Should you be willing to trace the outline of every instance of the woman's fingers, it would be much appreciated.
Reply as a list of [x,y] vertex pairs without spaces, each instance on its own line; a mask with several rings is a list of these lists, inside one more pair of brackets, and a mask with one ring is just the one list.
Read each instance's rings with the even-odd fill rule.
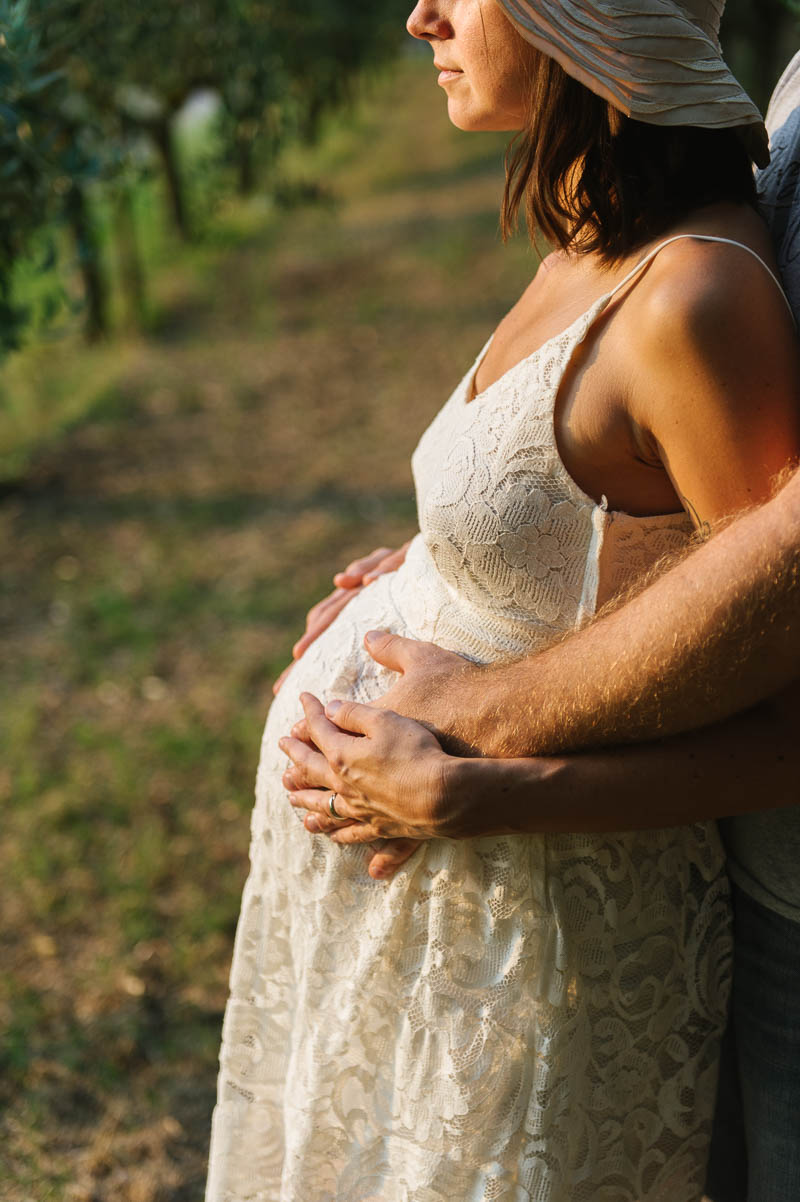
[[364,573],[362,581],[363,585],[367,585],[371,583],[380,576],[389,572],[395,571],[404,562],[405,556],[405,548],[390,553],[375,566],[368,571]]
[[294,665],[294,659],[280,674],[273,684],[272,689],[274,695],[277,695],[287,676]]
[[292,761],[293,767],[284,776],[284,784],[287,789],[306,789],[311,788],[336,790],[336,783],[334,775],[324,755],[307,743],[291,737],[284,737],[278,743],[279,747]]
[[403,838],[385,840],[383,845],[377,848],[369,863],[368,868],[369,875],[375,879],[387,879],[394,875],[398,870],[414,853],[421,845],[421,841]]
[[[309,833],[327,835],[340,846],[369,844],[374,851],[368,865],[369,875],[375,879],[387,879],[393,876],[421,845],[421,841],[407,838],[381,839],[371,823],[362,823],[352,819],[337,822],[329,813],[330,793],[326,790],[307,789],[293,793],[290,799],[293,807],[307,810],[304,820],[304,826]],[[342,813],[346,808],[346,801],[337,796],[335,804],[338,813]]]
[[[324,707],[324,715],[332,721],[339,730],[364,735],[372,734],[376,727],[383,719],[385,711],[377,710],[372,706],[350,701],[333,700]],[[314,739],[314,729],[307,716],[307,723],[310,735]]]
[[[296,809],[305,809],[304,826],[309,833],[331,836],[333,841],[342,845],[370,844],[374,853],[368,865],[370,875],[377,879],[389,877],[395,873],[421,845],[421,841],[407,838],[385,839],[377,838],[371,824],[347,818],[338,823],[329,813],[330,791],[309,789],[295,792],[290,799]],[[347,803],[337,796],[335,804],[337,812],[342,812]]]
[[406,558],[408,550],[411,544],[411,539],[402,546],[390,554],[374,568],[364,574],[363,582],[365,585],[370,583],[380,575],[396,570],[402,565]]
[[305,632],[295,644],[292,650],[293,659],[298,660],[311,644],[327,629],[338,615],[361,589],[338,589],[315,606],[308,614]]
[[310,734],[306,720],[302,718],[291,728],[291,736],[304,742],[309,743],[313,743]]
[[346,597],[354,590],[336,589],[324,597],[309,610],[306,619],[306,626],[309,627],[314,625],[325,613],[330,608],[335,606],[340,601]]
[[[343,762],[343,754],[351,737],[345,731],[354,730],[358,733],[364,733],[371,728],[371,716],[380,713],[367,706],[352,702],[330,702],[327,708],[335,721],[331,721],[319,700],[310,693],[304,693],[299,697],[304,710],[309,737],[335,767]],[[343,724],[350,723],[341,728],[338,720],[341,714]]]
[[282,780],[285,788],[291,792],[306,789],[319,789],[328,790],[328,794],[337,787],[332,780],[327,761],[323,764],[324,757],[318,758],[319,753],[313,745],[305,744],[307,758],[301,759],[300,749],[295,749],[292,743],[279,741],[279,747],[292,759],[292,763],[283,774]]
[[[323,818],[325,823],[312,823],[306,829],[328,834],[335,843],[367,843],[377,839],[423,840],[439,833],[439,822],[434,804],[440,788],[441,762],[444,757],[437,739],[426,728],[393,712],[349,701],[330,702],[327,714],[318,698],[307,692],[300,695],[305,716],[304,731],[308,739],[291,737],[280,740],[280,746],[293,762],[283,779],[293,805]],[[376,868],[390,875],[412,850],[411,843],[398,844]],[[329,794],[336,793],[336,814],[356,822],[330,830]],[[391,788],[387,796],[384,787],[386,780],[403,782],[399,795]],[[300,733],[296,725],[292,734]]]
[[[320,833],[329,833],[333,836],[336,832],[327,829],[330,822],[336,823],[330,812],[329,804],[333,789],[327,787],[323,789],[315,788],[308,788],[292,791],[289,796],[289,800],[294,809],[303,810],[320,823]],[[337,793],[335,804],[336,812],[348,822],[339,822],[338,832],[342,833],[354,823],[361,829],[355,816],[348,811],[348,802]],[[369,838],[373,840],[378,837],[374,832]],[[352,842],[370,841],[356,839]]]
[[[419,754],[420,750],[431,751],[441,751],[438,741],[433,733],[423,726],[387,708],[378,708],[380,699],[374,703],[366,704],[349,701],[332,700],[324,708],[325,717],[332,720],[337,730],[369,737],[373,742],[373,747],[383,753],[388,771],[391,759],[396,758],[401,744],[406,748],[405,753],[407,757]],[[340,742],[336,749],[343,755],[345,763],[349,763],[356,751],[356,746],[350,741],[346,743]],[[309,721],[307,710],[306,722],[302,727],[305,737],[316,743],[315,722]],[[316,726],[324,733],[328,733],[326,727]],[[292,731],[297,733],[301,728],[299,723]],[[322,748],[327,755],[328,748]]]
[[392,548],[380,547],[369,554],[354,561],[345,568],[343,572],[337,573],[333,578],[334,584],[339,588],[353,588],[362,584],[365,574],[376,568],[378,564],[393,553]]
[[[346,825],[351,825],[353,820],[346,820],[338,822],[323,812],[307,812],[304,819],[304,826],[309,833],[330,835],[336,830],[342,829]],[[326,806],[329,806],[330,792],[325,791]]]
[[[385,833],[378,829],[377,825],[371,820],[363,821],[357,820],[341,826],[339,830],[330,833],[330,840],[340,845],[372,844],[377,841],[384,845],[387,840]],[[336,808],[339,809],[337,798]]]
[[[342,610],[361,590],[366,583],[370,583],[387,572],[396,570],[405,559],[408,543],[396,551],[383,547],[377,549],[369,555],[354,561],[342,572],[334,576],[335,590],[310,609],[306,619],[306,629],[292,649],[293,660],[299,659],[313,642],[327,629]],[[273,693],[278,692],[286,675],[284,671],[275,683]]]

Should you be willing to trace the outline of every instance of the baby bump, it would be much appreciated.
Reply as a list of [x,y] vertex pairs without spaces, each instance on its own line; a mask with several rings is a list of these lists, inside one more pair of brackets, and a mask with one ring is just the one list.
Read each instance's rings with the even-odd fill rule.
[[310,692],[325,703],[334,698],[369,702],[384,694],[397,678],[395,674],[374,661],[366,651],[363,640],[367,631],[376,627],[404,635],[410,632],[391,596],[388,577],[383,577],[356,596],[331,625],[310,647],[293,667],[271,707],[264,728],[256,788],[256,807],[253,821],[283,820],[287,810],[296,823],[297,819],[287,802],[281,779],[290,762],[276,744],[304,714],[299,699],[302,692]]
[[[342,923],[334,942],[367,923],[373,930],[375,946],[421,981],[428,977],[431,944],[446,950],[456,992],[512,991],[524,981],[523,995],[530,997],[531,982],[547,1004],[562,1004],[564,995],[586,987],[598,998],[609,989],[620,962],[620,948],[632,949],[631,972],[638,956],[649,964],[648,981],[684,975],[686,953],[706,962],[706,971],[693,974],[710,1010],[716,1008],[727,955],[725,938],[711,955],[703,937],[711,925],[719,937],[727,922],[722,851],[714,828],[705,826],[620,835],[486,837],[467,841],[434,840],[425,843],[390,883],[372,881],[366,871],[370,848],[339,848],[324,837],[310,837],[288,801],[280,778],[289,763],[276,744],[302,714],[299,693],[309,691],[325,702],[335,697],[368,702],[385,693],[397,677],[367,655],[363,635],[375,626],[413,637],[435,637],[436,631],[424,627],[407,603],[419,577],[408,562],[400,571],[382,578],[358,595],[295,665],[271,709],[264,733],[253,826],[255,855],[263,854],[297,891],[296,912],[307,928]],[[424,958],[417,964],[413,948]]]

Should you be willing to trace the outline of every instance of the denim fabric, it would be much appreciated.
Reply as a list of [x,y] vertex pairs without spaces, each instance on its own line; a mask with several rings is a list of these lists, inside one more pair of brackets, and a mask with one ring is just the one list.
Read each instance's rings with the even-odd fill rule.
[[760,905],[739,889],[733,887],[735,952],[731,1018],[724,1042],[707,1190],[712,1202],[800,1202],[800,925]]

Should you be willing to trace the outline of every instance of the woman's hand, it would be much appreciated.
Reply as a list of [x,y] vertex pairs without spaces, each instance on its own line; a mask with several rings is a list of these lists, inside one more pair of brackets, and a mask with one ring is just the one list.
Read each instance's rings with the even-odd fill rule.
[[[391,841],[377,848],[368,870],[373,877],[388,877],[412,854],[422,839],[452,835],[447,818],[447,768],[453,761],[442,750],[435,736],[426,728],[395,713],[352,702],[332,702],[325,711],[315,696],[302,694],[305,721],[278,744],[294,763],[283,778],[293,806],[306,810],[305,827],[313,833],[326,833],[338,844],[371,843],[381,838]],[[336,792],[336,810],[346,822],[337,823],[329,813],[329,797]],[[391,781],[391,793],[386,791],[385,780]]]
[[368,555],[351,563],[343,572],[335,574],[333,581],[337,588],[350,590],[367,585],[383,574],[396,570],[404,561],[410,544],[410,540],[397,549],[379,548]]
[[[336,574],[333,579],[335,590],[312,607],[307,616],[305,632],[292,648],[292,662],[297,661],[314,641],[327,629],[342,610],[362,589],[383,574],[396,570],[404,561],[409,543],[396,550],[382,547],[353,562],[342,572]],[[277,694],[293,664],[289,664],[273,684],[273,693]]]

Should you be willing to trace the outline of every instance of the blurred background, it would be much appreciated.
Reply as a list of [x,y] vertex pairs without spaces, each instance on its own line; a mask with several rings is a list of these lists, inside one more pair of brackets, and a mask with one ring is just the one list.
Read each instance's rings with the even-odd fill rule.
[[[190,0],[125,4],[109,0],[0,0],[0,784],[0,1197],[6,1202],[193,1202],[201,1196],[220,1027],[239,896],[247,868],[248,819],[260,733],[274,678],[286,663],[309,606],[330,589],[330,576],[357,554],[406,540],[416,526],[408,458],[419,435],[537,266],[524,235],[502,249],[497,233],[504,138],[461,134],[450,127],[429,58],[403,34],[407,5],[393,0]],[[782,0],[730,0],[724,36],[729,60],[762,105],[798,41],[796,16]]]

